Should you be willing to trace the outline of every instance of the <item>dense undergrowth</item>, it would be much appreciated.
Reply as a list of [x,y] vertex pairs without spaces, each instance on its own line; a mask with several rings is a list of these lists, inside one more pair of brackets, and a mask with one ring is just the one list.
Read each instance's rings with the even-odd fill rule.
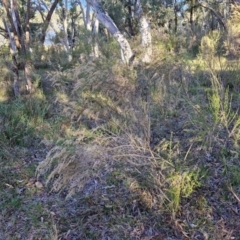
[[76,62],[70,66],[55,62],[48,68],[37,72],[36,91],[31,96],[25,95],[18,99],[12,97],[10,87],[11,76],[5,68],[5,78],[1,80],[1,91],[0,114],[0,142],[1,146],[0,159],[0,189],[2,193],[0,199],[0,239],[238,239],[240,235],[239,215],[240,211],[240,174],[239,151],[240,138],[239,93],[240,85],[239,62],[238,58],[230,59],[219,50],[219,43],[223,38],[214,32],[202,38],[197,55],[182,48],[180,42],[176,43],[177,36],[164,40],[156,40],[154,47],[154,60],[150,65],[137,64],[132,67],[126,67],[110,56]]

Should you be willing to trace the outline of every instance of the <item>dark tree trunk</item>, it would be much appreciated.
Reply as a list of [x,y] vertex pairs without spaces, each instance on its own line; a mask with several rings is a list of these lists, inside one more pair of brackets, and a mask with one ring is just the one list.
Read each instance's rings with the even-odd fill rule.
[[193,21],[194,9],[194,5],[193,0],[191,0],[190,11],[190,23],[192,29],[193,27]]
[[55,0],[50,9],[44,22],[44,24],[42,30],[42,35],[40,41],[43,45],[46,37],[46,32],[48,28],[52,15],[59,2],[59,0]]
[[130,3],[128,3],[127,7],[128,11],[127,24],[128,24],[129,32],[130,36],[134,36],[135,34],[133,27],[132,18],[132,7]]
[[174,30],[176,34],[178,27],[178,21],[177,10],[177,6],[175,6],[174,9],[174,24],[175,22]]

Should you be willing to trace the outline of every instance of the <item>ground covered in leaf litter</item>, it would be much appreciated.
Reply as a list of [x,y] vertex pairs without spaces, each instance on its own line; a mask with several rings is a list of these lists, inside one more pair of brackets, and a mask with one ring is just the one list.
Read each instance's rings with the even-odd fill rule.
[[180,209],[174,215],[151,207],[153,197],[143,189],[127,189],[126,177],[117,172],[110,173],[101,178],[90,179],[84,190],[66,201],[64,192],[60,194],[50,193],[48,187],[42,182],[37,180],[34,174],[34,170],[37,164],[44,159],[50,147],[36,141],[37,145],[33,146],[30,152],[25,149],[16,149],[17,153],[22,152],[22,156],[13,160],[14,164],[10,167],[3,168],[2,172],[8,179],[4,177],[1,181],[1,200],[0,239],[117,239],[167,239],[171,240],[190,239],[239,239],[240,233],[240,224],[239,220],[240,208],[239,198],[232,192],[222,174],[224,166],[212,156],[208,155],[199,161],[210,171],[210,177],[204,179],[202,185],[189,198],[181,200]]
[[[0,204],[1,208],[0,221],[0,239],[63,239],[67,240],[78,239],[141,239],[145,240],[149,239],[161,240],[204,239],[239,239],[240,233],[240,206],[239,191],[238,172],[234,173],[236,181],[233,189],[229,180],[229,171],[235,171],[218,159],[217,151],[210,154],[196,150],[195,160],[206,172],[201,180],[201,186],[197,187],[189,197],[181,199],[179,209],[174,213],[164,207],[160,209],[155,207],[154,187],[151,192],[143,187],[136,186],[132,176],[127,176],[116,168],[104,173],[100,173],[99,177],[95,177],[88,179],[82,191],[66,199],[68,193],[64,191],[59,193],[51,192],[43,178],[37,179],[35,174],[36,166],[46,158],[48,152],[55,146],[50,142],[36,138],[29,148],[15,147],[5,149],[9,158],[4,160],[1,164],[1,191]],[[183,125],[174,116],[169,122],[169,118],[162,122],[162,135],[169,138],[173,130],[176,134],[176,139],[184,141],[186,134],[180,129]],[[234,152],[224,153],[228,161],[233,161],[232,166],[239,165]],[[152,140],[153,148],[159,136],[158,130],[152,134],[156,137]]]

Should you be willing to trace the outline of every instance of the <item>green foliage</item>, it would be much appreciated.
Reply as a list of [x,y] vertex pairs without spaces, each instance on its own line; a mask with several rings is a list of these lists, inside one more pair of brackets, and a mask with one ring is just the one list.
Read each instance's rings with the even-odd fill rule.
[[220,120],[220,107],[221,109],[220,101],[220,97],[218,92],[214,92],[209,96],[209,100],[210,110],[211,110],[214,122],[216,125]]
[[8,211],[15,211],[21,207],[22,203],[22,198],[13,188],[11,191],[7,193],[8,192],[2,192],[0,200],[0,205],[1,209],[4,209]]
[[218,52],[219,44],[219,40],[221,36],[221,33],[218,31],[213,31],[209,33],[209,34],[202,37],[200,47],[200,52],[203,59],[208,62],[210,67],[213,68],[214,61],[214,57]]
[[29,125],[29,121],[28,117],[25,112],[25,107],[21,101],[17,100],[12,103],[8,104],[5,104],[1,103],[0,106],[0,110],[2,118],[1,119],[2,123],[1,130],[1,138],[3,141],[7,141],[14,145],[17,144],[24,145],[26,138],[32,131],[33,133],[33,128]]
[[196,189],[197,187],[201,186],[200,182],[199,181],[199,172],[198,170],[194,170],[190,171],[186,170],[188,171],[178,172],[174,172],[168,176],[167,181],[169,185],[167,192],[168,197],[169,201],[168,205],[173,213],[176,213],[178,210],[181,202],[181,198],[186,198],[190,196]]
[[10,58],[10,54],[9,47],[8,46],[4,44],[5,45],[1,45],[0,48],[0,58],[1,62],[4,60],[9,60]]
[[113,39],[112,39],[106,43],[104,39],[101,39],[99,45],[100,45],[100,49],[103,55],[104,56],[108,59],[116,59],[116,56],[119,56],[119,46],[117,42]]
[[74,47],[73,56],[73,57],[77,59],[78,57],[79,59],[80,54],[83,53],[89,55],[91,52],[91,44],[89,44],[89,39],[91,38],[90,33],[85,30],[86,29],[81,29],[81,34],[78,41],[77,42],[76,46]]
[[28,139],[35,131],[35,126],[43,121],[48,111],[48,105],[44,101],[34,98],[36,99],[29,99],[25,101],[19,100],[15,100],[9,103],[0,103],[1,125],[0,130],[1,128],[0,137],[1,141],[6,141],[10,143],[10,145],[24,145],[29,142]]
[[116,25],[118,26],[120,30],[124,30],[123,25],[124,27],[124,20],[126,17],[126,15],[124,9],[124,4],[118,1],[114,2],[113,1],[105,0],[103,4],[104,9],[113,20]]

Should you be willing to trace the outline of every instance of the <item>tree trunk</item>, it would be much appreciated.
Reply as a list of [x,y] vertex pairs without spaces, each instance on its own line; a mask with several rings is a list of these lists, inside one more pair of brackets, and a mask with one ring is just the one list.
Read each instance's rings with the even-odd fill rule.
[[33,69],[31,61],[29,59],[27,60],[26,61],[24,65],[24,69],[26,81],[27,82],[26,89],[28,93],[32,93],[33,92],[32,81],[31,82],[32,77]]
[[190,24],[192,30],[193,28],[193,19],[194,9],[194,5],[193,0],[191,0],[190,5],[191,3],[190,8]]
[[135,7],[134,17],[138,19],[140,27],[141,38],[142,42],[142,46],[144,50],[145,54],[143,58],[142,57],[142,62],[144,62],[148,63],[151,61],[152,53],[152,45],[151,28],[149,22],[143,14],[142,6],[141,5],[140,0],[136,0]]
[[93,53],[96,58],[98,58],[100,54],[99,53],[99,47],[97,37],[98,39],[99,27],[99,23],[98,19],[94,18],[96,19],[93,19],[94,23],[93,24]]
[[115,39],[118,43],[120,47],[121,52],[121,56],[122,60],[125,64],[131,64],[132,61],[134,56],[130,46],[127,40],[119,30],[113,21],[109,16],[103,9],[99,2],[96,0],[87,0],[87,3],[91,5],[93,9],[96,14],[97,19],[105,26]]
[[14,26],[14,22],[13,22],[11,14],[9,10],[10,6],[10,4],[8,0],[2,0],[2,2],[7,14],[7,17],[12,27],[11,27],[14,34],[14,37],[17,49],[20,49],[20,46],[21,44],[18,38],[17,32]]
[[13,34],[11,33],[9,28],[5,19],[3,19],[3,23],[8,34],[9,41],[10,45],[10,52],[12,56],[15,56],[16,55],[18,51],[17,50],[16,44],[15,43]]
[[49,11],[48,12],[47,16],[44,22],[42,30],[42,35],[40,39],[40,41],[42,44],[43,46],[45,41],[46,35],[46,34],[48,27],[50,23],[51,18],[54,11],[57,6],[57,5],[59,2],[59,0],[55,0],[52,5]]
[[[7,13],[8,19],[14,32],[15,38],[13,39],[9,29],[5,21],[5,27],[8,32],[9,38],[11,44],[11,48],[14,54],[12,56],[12,70],[14,77],[14,87],[13,85],[15,95],[18,96],[20,95],[19,86],[19,65],[16,58],[16,54],[14,53],[17,49],[20,55],[28,64],[24,63],[25,71],[26,82],[27,92],[31,92],[32,87],[31,76],[31,71],[29,68],[30,62],[30,54],[28,54],[28,50],[27,46],[29,46],[29,20],[30,4],[30,0],[28,0],[27,4],[26,25],[26,42],[25,42],[23,30],[22,25],[19,14],[17,0],[10,0],[10,6],[9,3],[5,0],[3,2],[3,4]],[[10,7],[10,12],[9,10]]]
[[128,0],[126,6],[128,11],[127,24],[128,24],[129,34],[130,36],[134,36],[135,34],[133,27],[132,18],[133,15],[132,6],[131,0]]
[[26,81],[27,83],[26,88],[29,93],[31,93],[33,89],[32,88],[32,80],[31,82],[32,74],[32,64],[29,47],[30,43],[30,23],[29,25],[30,17],[30,0],[27,0],[27,8],[26,19],[26,23],[25,44],[25,64],[24,68]]
[[63,39],[62,39],[65,51],[68,57],[68,62],[71,62],[72,58],[72,57],[69,51],[70,50],[69,48],[68,33],[67,28],[68,30],[68,0],[65,0],[65,3],[63,4],[62,11],[62,18],[63,30],[64,34]]
[[13,74],[14,81],[13,84],[13,88],[15,97],[19,97],[20,95],[19,77],[18,65],[16,59],[16,57],[14,56],[12,56],[12,67],[11,67]]
[[10,52],[12,56],[12,61],[11,68],[13,75],[14,80],[13,85],[13,89],[15,97],[21,96],[20,95],[19,77],[18,67],[15,55],[17,54],[17,48],[14,39],[6,22],[4,18],[3,20],[3,23],[8,33],[8,35],[10,46]]
[[86,27],[87,31],[91,32],[92,28],[91,30],[91,26],[90,11],[90,5],[91,4],[87,3],[86,12]]
[[174,21],[175,25],[174,30],[176,34],[178,27],[178,23],[177,8],[177,4],[175,1],[174,8]]

